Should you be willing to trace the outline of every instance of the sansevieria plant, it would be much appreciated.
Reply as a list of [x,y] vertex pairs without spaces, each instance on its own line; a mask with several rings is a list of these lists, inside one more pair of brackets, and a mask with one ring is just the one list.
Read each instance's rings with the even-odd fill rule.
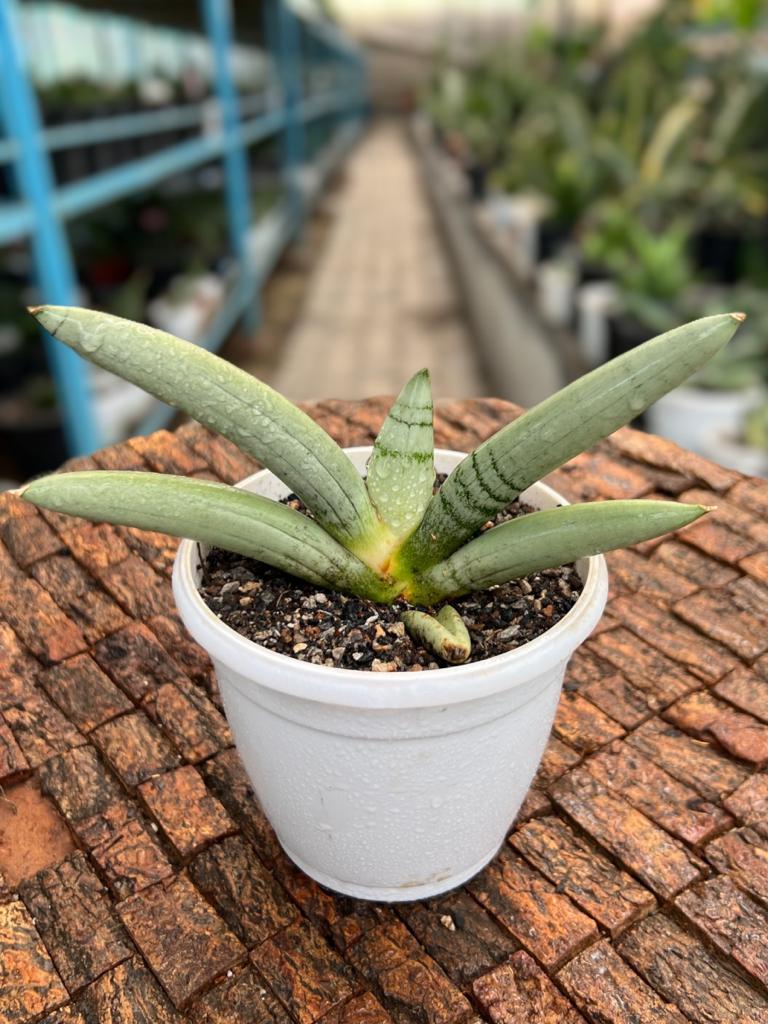
[[297,494],[312,516],[232,486],[164,474],[102,471],[59,474],[36,480],[22,490],[23,497],[38,506],[94,520],[165,532],[249,556],[317,585],[387,604],[401,599],[416,607],[402,613],[412,637],[452,664],[470,656],[470,638],[461,618],[445,601],[579,558],[636,543],[685,526],[707,511],[703,506],[651,500],[622,500],[584,503],[531,513],[478,532],[530,485],[633,418],[697,370],[727,344],[745,315],[738,313],[709,316],[667,332],[580,378],[498,431],[464,459],[434,493],[433,410],[428,371],[417,372],[396,399],[377,437],[364,480],[345,454],[319,425],[270,387],[214,355],[159,330],[102,313],[76,308],[41,306],[30,311],[49,333],[98,365],[116,373],[225,436],[263,464]]

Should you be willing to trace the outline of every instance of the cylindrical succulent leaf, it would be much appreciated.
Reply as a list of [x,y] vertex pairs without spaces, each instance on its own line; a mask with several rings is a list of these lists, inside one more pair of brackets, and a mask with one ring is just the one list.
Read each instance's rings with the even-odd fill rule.
[[411,378],[402,390],[389,412],[374,443],[373,452],[368,464],[367,485],[369,493],[380,517],[398,541],[408,536],[418,525],[432,496],[435,475],[434,464],[433,407],[429,374],[427,370],[421,370]]
[[626,423],[690,376],[726,345],[744,318],[742,313],[709,316],[667,332],[622,355],[573,382],[497,432],[458,465],[431,501],[420,525],[405,544],[398,561],[405,570],[415,571],[440,561],[455,550],[530,485]]
[[179,339],[163,331],[104,313],[72,307],[41,306],[30,310],[46,331],[93,363],[120,376],[232,440],[239,448],[269,468],[300,497],[324,528],[352,551],[364,551],[380,528],[364,484],[347,456],[321,427],[289,401],[258,379],[202,348]]
[[434,616],[422,611],[410,610],[403,613],[401,617],[410,635],[415,642],[431,650],[436,656],[450,664],[461,664],[467,660],[471,652],[471,639],[465,624],[456,610],[447,604]]
[[411,604],[425,605],[498,585],[540,570],[566,564],[583,557],[631,545],[686,526],[709,510],[703,506],[651,500],[619,500],[585,503],[532,513],[507,522],[488,530],[443,561],[415,576],[405,593]]
[[89,471],[57,474],[36,480],[23,489],[21,497],[41,507],[95,521],[126,525],[187,538],[252,557],[317,585],[385,602],[394,599],[394,588],[325,532],[316,522],[287,506],[237,488],[208,481],[155,473],[111,471]]

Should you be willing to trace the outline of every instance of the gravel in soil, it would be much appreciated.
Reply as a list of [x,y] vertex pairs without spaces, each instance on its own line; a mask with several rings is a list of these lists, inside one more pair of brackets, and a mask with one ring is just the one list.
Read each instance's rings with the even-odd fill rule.
[[[370,671],[417,671],[444,667],[430,651],[414,644],[399,617],[409,605],[403,600],[386,606],[354,596],[321,589],[250,558],[213,547],[203,560],[200,593],[209,608],[225,623],[245,637],[273,651],[313,664]],[[575,603],[584,585],[572,564],[538,572],[506,584],[450,601],[465,621],[472,640],[471,663],[512,650],[544,633],[561,619]],[[532,507],[515,502],[482,529],[533,511]],[[284,501],[293,507],[305,511],[294,495]]]

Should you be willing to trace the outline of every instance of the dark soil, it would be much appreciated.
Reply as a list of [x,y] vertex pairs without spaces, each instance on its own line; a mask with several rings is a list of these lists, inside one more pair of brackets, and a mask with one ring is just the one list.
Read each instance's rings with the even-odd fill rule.
[[[245,637],[269,649],[313,664],[373,671],[415,671],[444,667],[431,652],[414,644],[399,617],[409,605],[403,600],[387,606],[356,597],[321,589],[257,561],[219,549],[212,549],[204,561],[200,592],[208,607],[225,623]],[[573,564],[542,571],[483,592],[467,595],[450,602],[463,618],[472,637],[471,663],[501,654],[532,640],[556,624],[574,606],[583,586]],[[515,502],[484,528],[532,511],[531,507]],[[302,507],[294,496],[286,501],[296,508]]]

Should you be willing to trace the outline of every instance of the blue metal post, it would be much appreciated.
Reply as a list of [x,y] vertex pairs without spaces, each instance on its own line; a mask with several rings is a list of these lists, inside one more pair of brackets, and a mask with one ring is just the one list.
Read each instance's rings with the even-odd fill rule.
[[[19,188],[34,212],[33,246],[38,279],[44,302],[58,305],[71,305],[77,301],[77,282],[68,241],[63,227],[55,212],[53,202],[54,181],[47,153],[43,148],[40,117],[36,98],[27,76],[19,39],[17,0],[4,0],[0,5],[0,97],[4,110],[4,118],[9,135],[16,138],[18,145],[16,164]],[[74,454],[88,453],[100,444],[91,405],[85,363],[70,350],[45,335],[48,355],[61,406],[68,449]]]
[[[222,114],[223,128],[226,142],[224,152],[225,186],[230,240],[242,274],[252,273],[248,263],[246,239],[252,218],[247,157],[242,137],[238,94],[232,69],[233,30],[231,0],[200,0],[203,22],[213,49],[214,83]],[[257,314],[256,299],[246,314],[247,329],[255,329]]]
[[281,87],[283,105],[286,117],[282,153],[283,174],[288,190],[289,207],[294,229],[300,223],[302,212],[302,198],[298,180],[298,172],[304,161],[304,134],[301,116],[302,87],[300,22],[284,0],[269,0],[265,6],[266,20],[265,26],[269,49],[273,55]]

